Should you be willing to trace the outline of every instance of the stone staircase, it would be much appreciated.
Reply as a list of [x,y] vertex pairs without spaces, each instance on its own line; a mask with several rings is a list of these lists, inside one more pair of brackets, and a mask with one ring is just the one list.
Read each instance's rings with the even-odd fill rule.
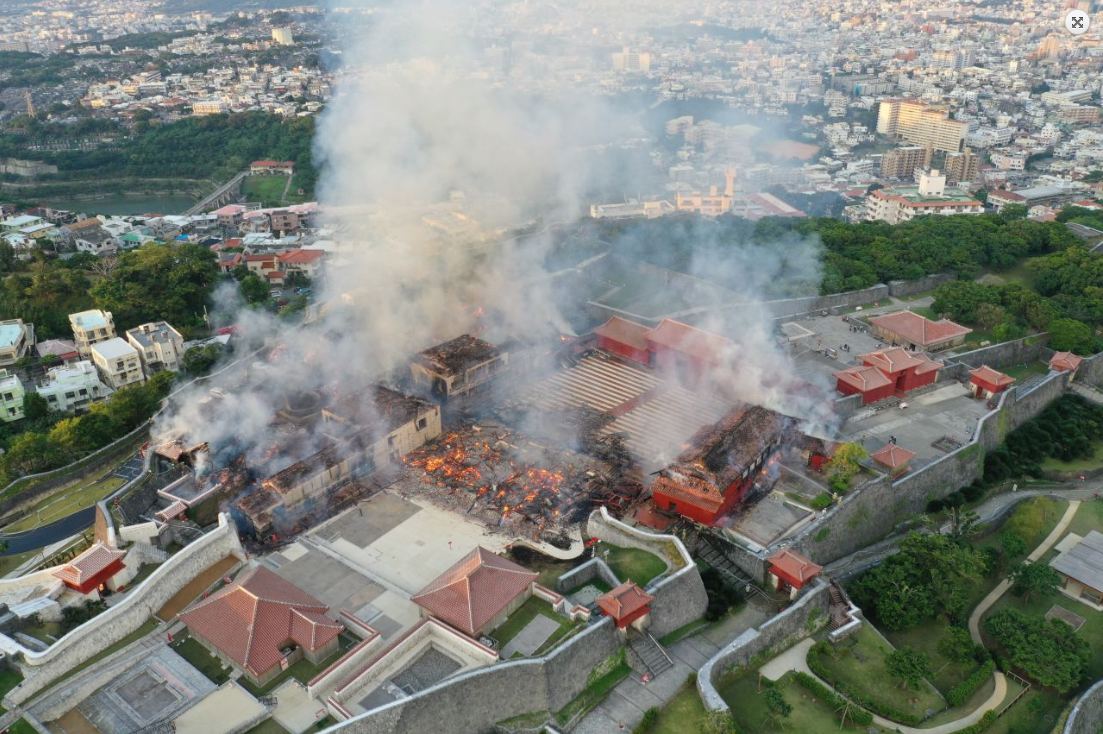
[[1093,387],[1074,381],[1071,385],[1071,390],[1075,393],[1096,404],[1103,405],[1103,393]]
[[149,563],[161,563],[167,560],[168,556],[167,552],[163,550],[141,541],[132,543],[132,550],[141,557],[145,561]]
[[632,630],[629,635],[628,644],[645,666],[650,677],[654,678],[672,667],[673,663],[670,657],[658,642],[649,633],[642,633]]

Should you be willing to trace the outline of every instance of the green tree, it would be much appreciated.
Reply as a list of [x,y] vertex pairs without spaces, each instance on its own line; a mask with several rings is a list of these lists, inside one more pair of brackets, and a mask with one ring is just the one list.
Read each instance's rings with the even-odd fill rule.
[[948,660],[961,664],[969,663],[974,659],[975,645],[967,629],[955,626],[948,627],[946,633],[939,642],[937,646],[938,653]]
[[63,464],[66,459],[62,448],[45,434],[34,432],[27,432],[15,439],[7,453],[3,457],[3,464],[8,471],[14,471],[26,474],[34,474],[54,468]]
[[1026,543],[1016,532],[1005,531],[1000,534],[1000,543],[1002,551],[1009,559],[1023,556],[1029,551]]
[[48,401],[37,392],[27,392],[24,397],[24,416],[30,422],[37,421],[46,417],[50,411]]
[[770,687],[765,690],[762,695],[768,712],[767,721],[779,721],[790,716],[792,712],[792,707],[785,699],[782,693],[775,687]]
[[714,710],[707,713],[704,720],[699,726],[698,734],[739,734],[739,730],[735,720],[731,713],[726,711],[716,711]]
[[983,623],[984,630],[1006,653],[1010,661],[1044,686],[1052,687],[1063,693],[1078,685],[1084,677],[1091,654],[1089,642],[1077,636],[1072,627],[1063,621],[1038,617],[1029,617],[1017,609],[1007,608],[992,614]]
[[1048,596],[1056,592],[1063,582],[1059,573],[1046,563],[1021,562],[1012,569],[1009,577],[1012,582],[1012,594],[1022,596],[1024,605],[1035,595]]
[[190,374],[198,376],[207,374],[223,355],[225,349],[221,343],[214,342],[206,345],[192,347],[185,352],[183,359],[184,369]]
[[1070,351],[1080,354],[1092,354],[1095,350],[1095,341],[1090,328],[1082,322],[1067,318],[1060,318],[1051,322],[1048,329],[1050,336],[1049,347],[1057,351]]
[[1027,206],[1019,204],[1008,204],[1000,208],[1000,217],[1006,221],[1010,221],[1020,219],[1024,219],[1028,214]]
[[904,647],[892,651],[886,657],[885,661],[888,672],[895,678],[901,681],[901,688],[909,687],[918,690],[924,678],[930,675],[929,660],[925,654],[910,647]]
[[839,446],[835,453],[825,466],[825,470],[831,482],[833,488],[838,492],[846,489],[851,479],[860,469],[860,461],[867,457],[867,452],[859,443],[849,442]]
[[263,303],[270,300],[270,287],[255,274],[251,273],[241,280],[239,285],[242,296],[248,303],[255,304]]

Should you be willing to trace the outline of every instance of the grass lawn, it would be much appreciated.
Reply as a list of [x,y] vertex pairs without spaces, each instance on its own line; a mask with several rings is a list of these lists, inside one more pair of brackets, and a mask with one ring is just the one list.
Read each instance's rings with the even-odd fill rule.
[[[777,688],[792,707],[790,716],[777,722],[767,722],[769,713],[759,688],[758,676],[753,670],[736,677],[721,679],[718,691],[731,708],[742,734],[780,734],[784,732],[806,734],[836,734],[840,731],[866,732],[868,727],[858,727],[849,723],[842,729],[833,707],[815,698],[806,690],[794,682],[791,672],[777,681]],[[676,727],[666,731],[696,731],[690,728],[680,729]],[[871,724],[871,729],[883,731]]]
[[296,174],[292,177],[292,181],[288,191],[286,202],[289,203],[303,203],[309,200],[306,195],[300,195],[296,192],[300,186],[300,174]]
[[666,563],[659,557],[649,552],[633,548],[624,548],[605,543],[601,543],[600,552],[603,556],[614,573],[621,581],[631,580],[643,588],[653,579],[666,571]]
[[17,569],[21,565],[40,553],[39,549],[22,553],[4,556],[0,557],[0,578],[5,577]]
[[522,545],[517,545],[505,553],[505,557],[538,574],[537,583],[553,591],[557,591],[557,581],[559,577],[579,564],[577,560],[564,560],[556,559]]
[[1082,501],[1068,528],[1068,532],[1077,534],[1082,537],[1092,530],[1103,532],[1103,500]]
[[912,306],[910,309],[912,312],[920,315],[932,320],[938,320],[939,317],[933,309],[929,307]]
[[1002,372],[1012,377],[1021,382],[1030,377],[1036,375],[1046,375],[1049,371],[1048,364],[1038,361],[1022,364],[1000,369]]
[[125,480],[120,477],[111,476],[74,490],[67,491],[61,495],[53,495],[40,501],[28,515],[4,528],[5,533],[14,533],[29,530],[61,519],[93,505],[116,490],[124,484]]
[[1045,469],[1049,469],[1057,471],[1086,471],[1098,469],[1103,467],[1103,442],[1098,441],[1093,443],[1094,452],[1090,458],[1082,459],[1076,459],[1067,462],[1051,457],[1047,457],[1040,465]]
[[[5,669],[0,672],[0,699],[16,686],[23,681],[23,677],[17,670]],[[2,706],[0,706],[0,714],[7,710]]]
[[142,566],[137,575],[126,585],[125,589],[132,589],[138,586],[158,568],[163,564],[159,563],[145,563]]
[[40,693],[50,689],[103,659],[135,642],[149,634],[160,624],[156,619],[150,619],[135,631],[113,644],[104,649],[84,662],[72,668],[47,685]]
[[660,638],[661,645],[669,645],[679,640],[699,633],[712,626],[712,623],[704,619],[698,619],[690,622]]
[[568,722],[579,720],[586,712],[590,711],[605,699],[617,684],[631,673],[631,669],[624,657],[623,650],[618,660],[605,674],[595,678],[570,702],[562,709],[555,714],[555,718],[560,724],[565,726]]
[[500,649],[505,647],[523,628],[539,615],[543,615],[559,623],[559,627],[551,636],[534,654],[537,654],[553,645],[573,628],[580,625],[554,612],[549,603],[535,597],[530,597],[501,624],[494,632],[492,636],[498,640]]
[[1103,614],[1059,593],[1043,597],[1032,597],[1030,601],[1024,605],[1022,598],[1013,596],[1010,592],[999,599],[985,616],[986,619],[1000,610],[1008,608],[1018,609],[1029,617],[1043,618],[1050,608],[1056,604],[1086,620],[1085,624],[1075,633],[1090,644],[1091,656],[1089,660],[1087,680],[1095,681],[1103,677]]
[[259,201],[263,203],[270,203],[278,205],[281,201],[284,189],[287,184],[287,176],[279,175],[258,175],[246,177],[242,183],[242,191],[248,201]]
[[909,302],[923,299],[929,297],[934,297],[936,288],[930,290],[924,291],[900,298],[899,300],[907,301]]
[[8,734],[38,734],[38,731],[24,719],[20,718],[7,730]]
[[232,671],[232,667],[223,667],[223,663],[214,656],[199,642],[189,636],[175,639],[171,646],[174,651],[203,674],[216,685],[220,685],[228,680]]
[[59,638],[65,634],[59,622],[45,622],[40,625],[26,625],[21,631],[25,634],[41,641],[48,645],[52,644]]
[[287,730],[282,727],[275,719],[269,718],[244,733],[247,734],[286,734]]
[[1050,734],[1054,729],[1055,724],[1067,702],[1056,694],[1032,688],[1030,692],[1025,695],[989,728],[985,730],[985,734]]
[[[869,625],[863,625],[852,638],[856,643],[836,660],[830,655],[822,655],[821,660],[834,679],[864,693],[871,700],[901,712],[910,712],[922,717],[927,710],[939,711],[946,707],[945,702],[935,691],[924,685],[918,690],[907,688],[902,689],[886,668],[885,658],[892,650]],[[847,650],[841,645],[839,650]]]
[[706,718],[706,711],[695,686],[687,686],[661,709],[656,727],[652,730],[652,734],[681,734],[685,732],[695,732],[699,730]]
[[951,689],[971,674],[978,666],[974,664],[963,665],[949,660],[941,656],[937,650],[938,643],[946,636],[948,625],[941,621],[932,620],[912,628],[896,632],[882,630],[883,634],[896,648],[911,647],[926,654],[930,662],[930,668],[934,674],[930,680],[943,695],[947,694]]

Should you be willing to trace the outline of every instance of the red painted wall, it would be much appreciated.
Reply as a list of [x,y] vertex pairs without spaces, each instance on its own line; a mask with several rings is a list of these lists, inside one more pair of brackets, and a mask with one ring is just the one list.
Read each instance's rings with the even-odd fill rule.
[[707,372],[709,366],[695,357],[649,340],[647,345],[653,356],[653,364],[657,370],[678,375],[686,383],[692,385],[698,383]]
[[937,377],[937,371],[930,371],[926,373],[917,375],[913,368],[905,372],[898,383],[899,388],[905,391],[911,390],[928,385],[933,384]]
[[658,490],[653,490],[653,500],[658,508],[671,510],[702,524],[711,525],[716,519],[716,515],[679,498],[674,498]]
[[644,606],[634,612],[616,621],[617,629],[624,629],[633,622],[648,614],[650,610],[648,606]]
[[978,379],[975,377],[971,377],[970,382],[981,387],[991,393],[996,394],[1007,389],[1011,385],[1006,385],[1001,387],[983,380]]
[[862,394],[863,398],[862,403],[866,404],[890,397],[895,394],[895,386],[891,384],[863,393],[857,389],[841,380],[837,381],[837,390],[844,395]]
[[625,358],[644,365],[649,365],[649,352],[645,349],[637,349],[631,346],[598,334],[597,343],[598,347]]

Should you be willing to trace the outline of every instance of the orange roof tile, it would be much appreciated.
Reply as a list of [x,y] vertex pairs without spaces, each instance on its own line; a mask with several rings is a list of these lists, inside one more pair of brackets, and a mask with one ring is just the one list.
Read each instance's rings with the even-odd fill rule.
[[537,574],[478,545],[474,550],[414,595],[411,600],[439,619],[468,634],[475,635],[537,580]]
[[126,552],[108,546],[101,542],[97,542],[64,566],[54,571],[53,575],[70,585],[79,587],[97,574],[106,569],[113,563],[120,560],[125,556]]
[[671,319],[663,319],[659,326],[647,332],[646,337],[648,341],[655,343],[711,363],[717,363],[721,356],[731,345],[731,341],[721,336],[705,331]]
[[284,657],[280,650],[290,642],[313,652],[324,647],[344,630],[342,625],[324,616],[329,607],[264,567],[257,567],[239,576],[235,581],[181,613],[178,618],[191,630],[216,647],[242,668],[260,678]]
[[630,615],[649,604],[655,598],[631,581],[627,581],[608,592],[598,597],[595,601],[596,605],[604,612],[615,619],[621,619]]
[[932,371],[936,371],[943,368],[944,364],[933,359],[923,352],[915,352],[911,355],[922,363],[915,368],[915,374],[925,374]]
[[969,373],[974,379],[970,381],[978,381],[990,385],[1001,387],[1012,384],[1016,379],[1000,372],[986,365],[983,365],[979,368],[970,370]]
[[1084,359],[1070,352],[1056,352],[1051,359],[1049,363],[1050,368],[1063,371],[1075,371]]
[[875,367],[867,365],[860,365],[833,373],[837,379],[863,392],[867,392],[879,388],[894,384],[883,372]]
[[647,335],[651,330],[649,327],[614,315],[606,322],[593,330],[593,333],[640,350],[648,350]]
[[815,563],[808,558],[788,548],[783,548],[766,558],[766,562],[785,573],[791,579],[803,583],[808,581],[822,571],[822,566]]
[[895,469],[908,463],[916,454],[900,447],[893,443],[889,443],[872,454],[870,458],[892,469]]
[[913,312],[907,310],[870,318],[870,323],[898,335],[903,339],[913,344],[924,347],[941,343],[972,332],[973,330],[945,319],[934,321]]
[[892,347],[862,355],[858,358],[864,363],[875,367],[888,374],[896,373],[923,364],[922,360],[918,359],[910,352],[901,347]]
[[307,250],[299,249],[289,251],[282,254],[279,257],[280,262],[287,264],[307,264],[315,262],[323,258],[326,253],[322,250]]

